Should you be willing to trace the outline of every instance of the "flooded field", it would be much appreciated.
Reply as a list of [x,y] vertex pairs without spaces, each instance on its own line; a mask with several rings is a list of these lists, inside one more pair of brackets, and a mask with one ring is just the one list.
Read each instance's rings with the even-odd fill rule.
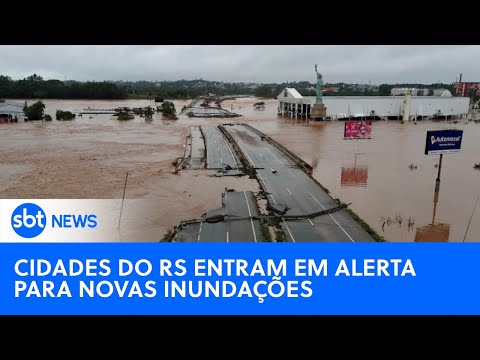
[[[480,193],[480,170],[473,169],[473,165],[480,162],[480,124],[470,123],[427,122],[407,123],[378,121],[373,123],[372,140],[343,140],[343,122],[317,122],[277,116],[277,100],[268,100],[264,110],[254,109],[255,98],[241,98],[223,102],[221,106],[244,116],[232,119],[195,119],[180,116],[179,121],[163,120],[160,114],[155,114],[152,122],[139,117],[129,121],[113,120],[110,114],[84,115],[72,121],[32,122],[0,125],[0,198],[76,198],[81,199],[122,198],[126,172],[129,172],[126,199],[135,199],[135,206],[125,207],[122,219],[122,241],[158,241],[168,229],[186,219],[198,218],[205,212],[221,206],[221,193],[225,187],[241,190],[258,190],[258,183],[248,178],[212,178],[213,170],[185,170],[174,176],[174,161],[183,154],[188,127],[195,125],[246,122],[278,140],[314,167],[313,175],[335,196],[345,202],[380,234],[389,241],[400,242],[431,241],[480,241],[480,203],[476,209],[466,236],[466,232],[475,202]],[[435,194],[439,155],[424,155],[426,131],[453,127],[465,130],[460,153],[443,155],[440,192]],[[108,109],[121,106],[138,107],[154,104],[147,100],[92,101],[86,100],[45,100],[46,112],[54,118],[57,109],[80,112],[86,109]],[[178,113],[189,101],[174,101]]]

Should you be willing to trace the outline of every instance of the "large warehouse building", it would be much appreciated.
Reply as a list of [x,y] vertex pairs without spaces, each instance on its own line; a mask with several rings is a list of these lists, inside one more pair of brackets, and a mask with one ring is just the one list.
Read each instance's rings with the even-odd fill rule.
[[[326,120],[339,120],[353,118],[370,118],[411,120],[429,118],[466,118],[469,111],[469,98],[463,97],[437,96],[415,96],[408,95],[404,96],[323,96],[323,103],[326,108]],[[295,117],[310,117],[312,107],[316,100],[316,96],[302,96],[295,88],[286,88],[276,97],[279,103],[278,110],[279,114]]]

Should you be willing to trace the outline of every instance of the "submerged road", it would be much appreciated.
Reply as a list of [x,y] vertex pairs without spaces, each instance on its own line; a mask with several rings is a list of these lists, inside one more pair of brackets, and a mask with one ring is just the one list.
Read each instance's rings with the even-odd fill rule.
[[[264,240],[260,228],[260,220],[251,218],[259,215],[255,198],[252,192],[248,191],[231,192],[227,191],[222,194],[222,207],[208,212],[203,216],[201,222],[181,225],[181,229],[177,231],[176,242],[263,242]],[[207,219],[211,219],[220,216],[224,221],[209,223]]]
[[[267,194],[267,198],[270,206],[281,208],[286,206],[287,210],[284,215],[306,216],[325,210],[337,207],[338,203],[296,164],[293,158],[266,140],[262,140],[261,136],[250,128],[241,124],[224,126],[240,147],[253,167],[262,168],[257,170],[257,176],[263,189]],[[314,241],[345,242],[370,242],[375,240],[344,210],[340,210],[331,214],[327,214],[313,218],[308,217],[303,220],[282,220],[281,224],[288,241],[297,242]]]

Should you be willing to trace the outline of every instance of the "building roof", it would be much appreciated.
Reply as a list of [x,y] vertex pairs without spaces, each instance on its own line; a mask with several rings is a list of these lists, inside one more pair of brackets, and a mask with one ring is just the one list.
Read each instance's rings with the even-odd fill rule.
[[0,105],[0,113],[3,114],[19,114],[23,115],[24,113],[23,109],[24,105],[22,103],[6,102],[1,102]]
[[304,97],[294,88],[286,88],[287,91],[295,98],[300,99]]
[[451,92],[447,89],[434,89],[433,93],[435,97],[436,96],[452,96]]

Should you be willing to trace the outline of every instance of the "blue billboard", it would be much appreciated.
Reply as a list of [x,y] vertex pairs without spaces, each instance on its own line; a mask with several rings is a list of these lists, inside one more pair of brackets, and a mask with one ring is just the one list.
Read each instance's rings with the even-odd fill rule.
[[427,131],[426,139],[425,154],[428,155],[442,154],[451,153],[455,153],[460,151],[463,134],[463,130],[449,129],[451,130],[437,130]]

